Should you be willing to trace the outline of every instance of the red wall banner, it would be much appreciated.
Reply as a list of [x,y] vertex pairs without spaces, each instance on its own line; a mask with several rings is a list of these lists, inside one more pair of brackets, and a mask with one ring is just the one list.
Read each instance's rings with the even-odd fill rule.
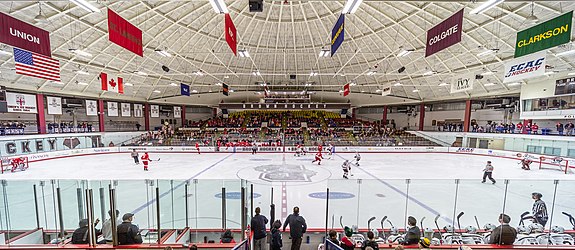
[[464,11],[462,8],[461,10],[429,30],[428,30],[427,34],[426,47],[426,52],[425,56],[427,57],[432,55],[461,41],[462,31],[462,26]]
[[225,35],[226,41],[228,44],[233,53],[237,56],[237,35],[235,26],[228,12],[225,15]]
[[6,44],[50,57],[51,57],[51,52],[49,32],[22,21],[0,12],[0,43]]
[[108,22],[109,40],[130,51],[140,56],[143,56],[142,35],[142,31],[114,12],[108,8]]

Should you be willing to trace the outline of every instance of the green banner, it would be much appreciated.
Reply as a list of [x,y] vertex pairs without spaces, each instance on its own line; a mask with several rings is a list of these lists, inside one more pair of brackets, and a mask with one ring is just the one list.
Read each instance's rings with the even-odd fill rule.
[[517,40],[515,46],[515,58],[519,57],[547,49],[570,42],[571,36],[571,30],[573,11],[570,12],[530,28],[517,33]]

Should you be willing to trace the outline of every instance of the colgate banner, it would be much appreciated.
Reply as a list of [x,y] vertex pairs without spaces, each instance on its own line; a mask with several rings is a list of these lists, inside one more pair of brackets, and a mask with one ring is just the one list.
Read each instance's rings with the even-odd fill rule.
[[108,8],[108,22],[109,40],[134,53],[140,56],[143,56],[142,35],[142,31],[114,12]]
[[428,30],[427,34],[426,53],[426,57],[430,56],[461,41],[462,31],[462,26],[464,10],[463,9],[453,15],[434,27]]
[[234,54],[235,55],[237,56],[237,42],[236,29],[234,24],[229,14],[227,12],[225,15],[225,35],[226,41]]
[[49,32],[19,20],[0,12],[0,43],[6,44],[33,52],[51,57],[51,49],[50,45]]

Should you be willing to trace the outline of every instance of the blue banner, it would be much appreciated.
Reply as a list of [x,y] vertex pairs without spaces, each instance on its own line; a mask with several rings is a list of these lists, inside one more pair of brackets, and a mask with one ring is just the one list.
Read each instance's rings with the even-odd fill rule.
[[181,83],[181,95],[188,96],[190,96],[190,86],[185,84]]
[[333,29],[332,28],[331,47],[331,56],[333,56],[344,40],[344,31],[345,15],[341,14]]

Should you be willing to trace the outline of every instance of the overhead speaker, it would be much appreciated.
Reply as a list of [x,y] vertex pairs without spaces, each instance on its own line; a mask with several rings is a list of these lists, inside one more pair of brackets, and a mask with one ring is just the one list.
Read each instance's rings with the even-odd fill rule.
[[477,75],[476,74],[475,79],[479,79],[478,80],[485,78],[484,77],[483,75]]
[[263,12],[263,0],[249,0],[249,11],[252,12]]
[[170,71],[169,67],[168,67],[164,65],[162,65],[162,70],[166,72],[166,73]]
[[295,80],[296,79],[296,75],[294,74],[290,74],[289,78],[292,80]]
[[403,66],[402,67],[398,69],[398,73],[403,73],[404,72],[406,68]]

